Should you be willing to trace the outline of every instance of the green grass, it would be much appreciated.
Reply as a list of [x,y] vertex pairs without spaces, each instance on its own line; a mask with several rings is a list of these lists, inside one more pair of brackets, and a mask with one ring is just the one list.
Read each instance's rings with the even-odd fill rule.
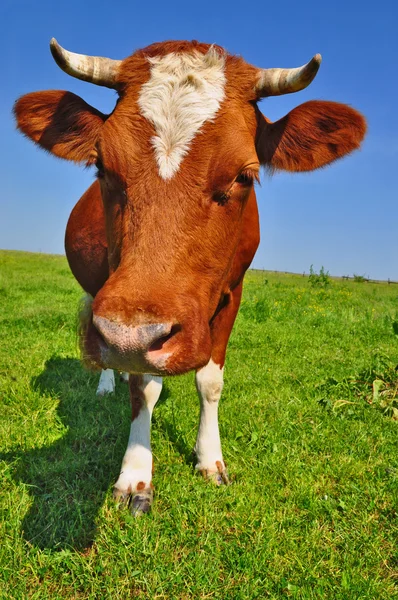
[[151,515],[137,520],[114,506],[111,486],[117,478],[128,435],[130,414],[127,387],[119,382],[116,395],[99,399],[94,395],[98,376],[85,372],[78,361],[75,333],[76,309],[81,293],[62,257],[9,252],[0,252],[0,328],[1,464],[0,599],[47,599],[201,598],[230,599],[279,598],[351,600],[398,598],[398,462],[397,423],[398,286],[334,281],[325,289],[312,287],[307,278],[281,274],[249,272],[242,307],[230,343],[226,367],[226,381],[220,409],[220,425],[224,454],[232,480],[231,486],[217,489],[194,474],[191,454],[196,434],[198,407],[192,375],[167,380],[154,416],[152,435],[155,464],[155,503]]

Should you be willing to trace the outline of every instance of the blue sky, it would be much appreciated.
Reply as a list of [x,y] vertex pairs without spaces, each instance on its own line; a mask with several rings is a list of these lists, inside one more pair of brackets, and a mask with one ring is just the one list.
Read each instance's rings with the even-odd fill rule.
[[272,121],[280,118],[295,106],[310,99],[322,99],[346,102],[364,113],[368,120],[369,131],[362,150],[328,168],[308,174],[279,174],[270,178],[264,174],[258,192],[262,240],[253,267],[307,273],[311,264],[318,270],[322,265],[332,274],[366,274],[373,278],[398,279],[398,118],[397,113],[398,3],[385,0],[374,3],[364,1],[304,2],[257,2],[245,3],[223,0],[210,3],[174,2],[95,1],[71,0],[64,2],[2,0],[0,10],[0,48],[2,59],[2,90],[0,96],[0,147],[1,193],[0,248],[62,253],[65,225],[71,209],[93,179],[93,172],[46,154],[16,132],[11,115],[13,101],[24,93],[44,89],[68,89],[104,112],[112,111],[116,93],[68,77],[54,64],[48,45],[52,35],[66,48],[76,52],[122,58],[155,41],[170,39],[193,39],[218,44],[260,67],[298,66],[306,62],[318,51],[323,55],[323,63],[315,81],[303,92],[261,101],[260,108]]

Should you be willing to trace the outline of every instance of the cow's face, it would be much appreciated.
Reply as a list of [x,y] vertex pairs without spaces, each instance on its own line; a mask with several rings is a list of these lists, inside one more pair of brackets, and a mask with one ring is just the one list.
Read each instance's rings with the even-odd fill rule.
[[[229,292],[227,277],[240,235],[242,215],[260,167],[255,146],[257,123],[253,89],[241,89],[224,53],[213,49],[191,50],[178,53],[168,52],[150,57],[139,54],[126,61],[120,75],[125,78],[124,91],[114,111],[104,125],[96,145],[98,173],[106,217],[111,276],[95,299],[93,306],[94,324],[108,342],[111,336],[126,336],[140,361],[135,367],[147,371],[152,367],[178,372],[204,364],[209,360],[211,348],[209,323],[224,295]],[[108,331],[108,322],[121,324],[118,330]]]
[[[258,110],[256,103],[260,96],[280,93],[284,84],[300,90],[295,71],[289,85],[286,72],[268,74],[268,92],[264,92],[265,73],[226,53],[221,49],[192,42],[156,44],[116,65],[112,83],[119,92],[119,100],[111,116],[103,115],[72,94],[65,92],[44,92],[26,95],[15,105],[18,123],[23,132],[58,156],[97,165],[107,230],[110,277],[93,301],[93,318],[86,337],[87,351],[99,365],[132,372],[151,372],[157,374],[175,374],[202,366],[209,360],[211,351],[210,322],[218,307],[228,295],[230,282],[228,275],[241,235],[243,214],[251,195],[261,165],[293,171],[312,170],[328,163],[358,147],[365,130],[363,117],[345,105],[323,102],[305,103],[272,125]],[[318,68],[316,63],[310,76],[304,69],[301,76],[309,83]]]

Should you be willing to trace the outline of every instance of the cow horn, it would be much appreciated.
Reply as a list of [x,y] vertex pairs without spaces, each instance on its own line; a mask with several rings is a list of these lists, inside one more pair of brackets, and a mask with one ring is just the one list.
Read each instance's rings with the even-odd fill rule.
[[287,69],[275,68],[259,70],[257,82],[255,88],[259,97],[272,96],[281,95],[300,91],[307,87],[314,79],[318,71],[322,58],[320,54],[316,54],[307,64],[297,68]]
[[122,61],[102,57],[98,57],[74,53],[66,50],[59,45],[53,37],[50,42],[50,50],[57,64],[63,71],[72,76],[81,80],[110,88],[117,88],[117,78],[118,70]]

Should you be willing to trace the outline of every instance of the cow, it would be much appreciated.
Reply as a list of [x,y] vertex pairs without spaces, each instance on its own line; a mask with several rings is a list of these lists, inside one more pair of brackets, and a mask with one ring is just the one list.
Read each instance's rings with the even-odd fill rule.
[[304,66],[292,69],[258,68],[218,46],[191,41],[172,41],[153,44],[121,61],[78,54],[65,50],[52,38],[50,46],[55,62],[68,74],[84,81],[116,90],[118,96],[114,110],[107,116],[68,91],[44,91],[27,94],[17,101],[14,110],[18,128],[41,147],[59,157],[89,166],[95,164],[98,176],[73,209],[68,222],[65,241],[66,255],[73,274],[87,295],[81,314],[81,344],[84,363],[96,369],[102,369],[100,392],[113,388],[113,370],[128,373],[132,415],[130,434],[119,477],[114,487],[114,499],[137,515],[149,512],[153,500],[152,459],[150,436],[151,414],[162,390],[162,378],[194,370],[200,403],[200,420],[195,447],[197,471],[218,485],[229,483],[222,452],[218,424],[218,405],[223,386],[223,373],[227,345],[241,299],[243,279],[259,244],[259,223],[254,186],[262,166],[271,171],[307,172],[323,167],[359,148],[366,131],[365,117],[347,105],[326,101],[307,101],[274,123],[261,113],[257,104],[261,98],[297,92],[311,84],[322,61],[317,54]]

